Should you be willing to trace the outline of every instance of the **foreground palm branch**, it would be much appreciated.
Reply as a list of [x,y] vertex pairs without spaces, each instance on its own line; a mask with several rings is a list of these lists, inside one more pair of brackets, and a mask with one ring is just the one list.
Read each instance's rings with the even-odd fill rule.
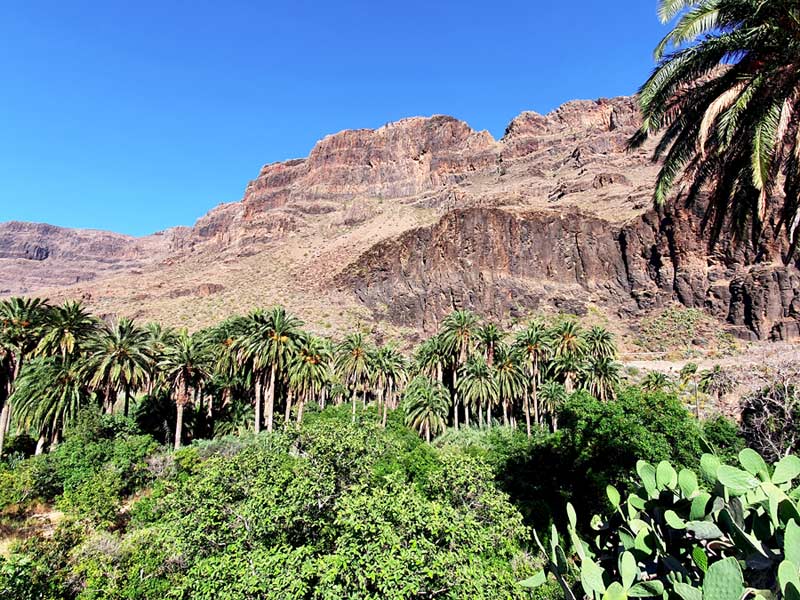
[[[800,5],[794,0],[660,0],[659,15],[664,23],[677,19],[671,31],[656,48],[657,68],[640,90],[639,101],[644,122],[630,143],[637,147],[653,134],[662,133],[653,158],[664,160],[653,191],[656,205],[662,205],[684,172],[692,183],[686,194],[689,203],[708,192],[707,222],[712,224],[713,240],[726,223],[740,239],[749,228],[756,240],[770,229],[776,236],[782,228],[790,242],[787,262],[797,243],[800,142]],[[785,197],[773,214],[768,201],[778,195]]]

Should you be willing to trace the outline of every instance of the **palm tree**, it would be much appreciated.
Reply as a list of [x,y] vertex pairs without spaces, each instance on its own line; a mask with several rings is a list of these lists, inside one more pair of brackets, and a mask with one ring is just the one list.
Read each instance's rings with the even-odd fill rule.
[[[533,404],[535,421],[537,425],[541,424],[537,390],[540,383],[540,375],[542,368],[549,359],[552,353],[551,340],[544,325],[538,321],[532,321],[527,327],[517,333],[514,344],[514,348],[519,355],[527,370],[529,385],[524,388],[524,406],[526,421],[527,436],[531,436],[530,404]],[[530,387],[530,403],[528,397],[528,387]]]
[[394,345],[389,344],[380,348],[373,353],[372,363],[373,367],[372,374],[373,381],[379,402],[379,406],[382,410],[381,424],[385,428],[388,415],[388,407],[394,409],[394,393],[405,381],[407,374],[407,362],[405,358]]
[[[235,341],[247,332],[247,321],[245,317],[236,316],[227,319],[215,327],[206,332],[206,342],[213,357],[213,374],[210,386],[221,395],[220,411],[228,408],[234,400],[234,395],[238,392],[243,395],[252,388],[253,381],[252,360],[240,360],[239,352]],[[249,414],[249,410],[237,409],[236,414],[240,417]],[[213,413],[213,399],[209,403],[207,416],[211,417]]]
[[[301,334],[298,340],[297,346],[288,367],[289,387],[296,392],[299,402],[297,420],[298,425],[302,423],[304,406],[314,394],[320,394],[328,379],[332,356],[330,346],[321,338],[308,334]],[[286,408],[290,406],[289,401]]]
[[[468,310],[458,310],[451,313],[443,320],[441,328],[441,338],[444,349],[454,358],[453,377],[453,386],[456,392],[454,396],[455,414],[454,426],[458,428],[457,406],[459,400],[458,373],[460,368],[465,362],[474,345],[474,340],[479,320],[475,314]],[[469,423],[468,408],[465,401],[464,407],[465,423]]]
[[665,373],[658,371],[649,371],[642,381],[641,386],[643,390],[650,392],[665,392],[672,384],[670,378]]
[[[416,373],[420,374],[424,374],[443,385],[443,375],[445,368],[451,364],[452,356],[448,351],[440,333],[429,338],[417,347],[414,354],[414,362]],[[457,395],[453,394],[453,423],[456,430],[458,429],[458,416]]]
[[613,336],[609,331],[602,327],[598,326],[592,326],[587,332],[585,336],[586,346],[586,351],[588,355],[597,359],[602,358],[607,358],[612,359],[616,357],[617,349]]
[[555,433],[558,429],[558,413],[561,408],[568,398],[568,394],[563,385],[555,381],[551,380],[543,383],[540,389],[540,396],[543,408],[546,413],[550,415],[551,419],[552,428]]
[[767,202],[782,182],[785,197],[775,234],[782,224],[790,239],[790,253],[784,258],[788,262],[797,243],[798,197],[800,183],[798,131],[800,60],[800,8],[795,0],[660,0],[659,15],[664,24],[678,16],[674,26],[654,51],[659,64],[638,95],[644,122],[631,143],[634,147],[664,130],[653,159],[664,158],[655,186],[654,201],[661,206],[682,172],[688,173],[693,183],[688,200],[693,201],[702,190],[709,192],[709,217],[713,214],[715,233],[731,218],[737,232],[750,220],[755,234],[761,233],[767,212]]
[[721,398],[721,396],[731,392],[736,386],[735,378],[726,370],[719,365],[715,365],[712,369],[701,372],[699,380],[699,386],[700,390],[707,394],[715,394],[718,402]]
[[602,401],[606,401],[615,397],[615,391],[620,382],[620,364],[608,356],[592,357],[585,370],[584,375],[583,385],[586,390],[598,399]]
[[5,350],[6,381],[5,400],[0,411],[0,455],[11,423],[13,395],[16,381],[28,357],[33,353],[41,338],[44,319],[50,308],[46,301],[39,299],[14,297],[0,301],[0,344]]
[[576,320],[566,319],[560,322],[551,330],[550,334],[554,355],[557,358],[565,356],[571,356],[577,358],[581,357],[584,353],[586,349],[586,341],[584,334]]
[[161,324],[154,322],[150,322],[145,325],[145,330],[147,334],[147,338],[148,352],[150,356],[147,378],[147,393],[152,394],[157,393],[160,389],[166,385],[159,367],[159,363],[167,348],[175,343],[178,334],[174,329],[162,326]]
[[66,301],[63,305],[51,308],[46,314],[43,326],[43,335],[36,349],[37,354],[52,356],[59,355],[64,363],[68,363],[72,355],[76,354],[97,329],[97,321],[85,308],[79,301]]
[[81,371],[80,364],[76,362],[65,362],[57,357],[37,357],[27,363],[21,374],[13,397],[15,404],[15,421],[26,429],[38,430],[39,436],[36,453],[40,455],[49,436],[51,447],[57,443],[64,428],[68,426],[82,408],[88,405],[92,397],[85,383],[86,379]]
[[691,362],[687,362],[681,369],[679,373],[681,382],[681,386],[684,390],[691,382],[692,386],[693,397],[695,409],[695,416],[699,419],[700,409],[698,394],[698,380],[697,382],[698,364]]
[[504,332],[493,323],[488,323],[478,328],[475,335],[479,343],[479,347],[483,350],[488,364],[492,366],[494,362],[495,350],[498,344],[502,341],[505,336]]
[[104,407],[107,413],[111,413],[117,393],[121,391],[124,396],[124,415],[128,416],[131,391],[141,388],[147,379],[152,357],[149,351],[147,332],[135,325],[132,320],[121,318],[114,325],[102,327],[98,334],[89,339],[87,343],[86,368],[91,377],[90,382],[93,387],[103,393]]
[[579,355],[574,353],[566,353],[555,357],[550,366],[552,373],[562,380],[565,390],[568,395],[574,391],[576,382],[582,379],[585,369],[585,363]]
[[481,355],[471,355],[459,370],[459,377],[457,391],[463,400],[465,409],[465,425],[469,426],[469,406],[477,408],[479,419],[479,425],[483,427],[483,408],[485,404],[489,412],[498,396],[497,382],[492,369]]
[[498,397],[503,409],[503,419],[505,427],[509,425],[509,413],[513,406],[513,402],[522,395],[526,387],[526,376],[520,364],[520,358],[518,354],[503,345],[496,347],[495,377],[497,384]]
[[174,446],[177,450],[181,444],[183,425],[184,410],[187,405],[193,402],[207,378],[211,376],[211,365],[212,357],[202,338],[196,335],[190,336],[186,330],[181,330],[172,345],[168,346],[159,365],[169,386],[173,393],[177,412]]
[[[355,423],[357,394],[359,387],[363,387],[369,379],[370,373],[369,346],[361,332],[355,332],[346,336],[336,347],[335,369],[345,384],[351,389],[352,412],[352,419]],[[366,404],[366,389],[362,390],[362,400]]]
[[427,442],[430,443],[432,436],[444,431],[450,404],[450,399],[447,390],[440,383],[436,382],[425,376],[420,375],[413,379],[406,388],[404,396],[404,405],[406,412],[406,424],[419,431],[420,435],[424,435]]
[[[257,310],[250,313],[247,318],[246,332],[239,341],[243,360],[252,360],[252,367],[256,377],[256,420],[260,422],[261,412],[260,403],[263,380],[268,369],[269,380],[265,405],[267,431],[272,432],[276,387],[278,378],[287,364],[303,322],[286,312],[282,306],[276,306],[268,312]],[[255,428],[256,432],[260,431],[261,423],[257,422]]]

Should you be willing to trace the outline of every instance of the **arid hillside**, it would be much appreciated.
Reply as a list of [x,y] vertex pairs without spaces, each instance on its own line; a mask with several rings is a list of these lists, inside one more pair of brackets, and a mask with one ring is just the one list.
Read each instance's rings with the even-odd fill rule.
[[607,100],[571,102],[546,115],[525,112],[512,121],[500,141],[449,116],[411,117],[374,130],[345,131],[320,140],[307,158],[266,165],[247,186],[241,201],[218,206],[189,228],[177,228],[143,238],[22,223],[0,223],[0,295],[22,294],[81,298],[100,314],[122,314],[196,328],[254,307],[282,303],[320,330],[340,330],[357,322],[382,322],[382,329],[399,336],[433,329],[444,313],[466,306],[501,319],[523,318],[536,311],[599,312],[629,328],[646,312],[673,302],[704,309],[742,338],[788,339],[798,335],[800,281],[798,271],[736,247],[723,237],[711,249],[699,215],[674,203],[659,213],[651,209],[650,192],[657,167],[649,160],[652,147],[630,152],[625,143],[636,127],[638,111],[631,97]]

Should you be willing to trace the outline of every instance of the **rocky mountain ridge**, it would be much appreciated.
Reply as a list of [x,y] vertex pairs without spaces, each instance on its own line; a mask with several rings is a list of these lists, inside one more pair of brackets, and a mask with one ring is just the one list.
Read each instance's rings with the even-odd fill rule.
[[798,270],[734,249],[726,238],[710,249],[700,216],[674,201],[660,213],[651,210],[650,193],[657,168],[649,159],[652,147],[628,152],[626,142],[637,126],[638,111],[631,97],[569,103],[546,115],[526,112],[513,119],[500,141],[450,116],[412,117],[376,129],[348,130],[323,138],[306,158],[266,165],[247,186],[241,201],[217,206],[190,228],[178,228],[143,238],[16,223],[0,224],[0,294],[43,294],[54,298],[81,297],[101,313],[161,319],[175,325],[197,327],[251,308],[280,302],[324,329],[342,329],[358,322],[380,321],[397,328],[397,334],[433,329],[442,315],[456,307],[468,307],[499,318],[522,317],[537,310],[584,311],[595,305],[617,319],[632,320],[670,302],[705,308],[742,337],[787,338],[797,336],[800,307]]

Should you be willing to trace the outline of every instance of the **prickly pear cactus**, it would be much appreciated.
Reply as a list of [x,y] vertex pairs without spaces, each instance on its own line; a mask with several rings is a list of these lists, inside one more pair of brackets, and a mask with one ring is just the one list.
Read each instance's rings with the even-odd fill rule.
[[[638,489],[624,498],[617,489],[609,486],[607,493],[612,513],[607,517],[596,516],[591,519],[589,528],[578,528],[579,519],[571,505],[567,505],[568,525],[566,536],[560,536],[553,526],[550,552],[546,552],[536,536],[536,542],[549,559],[547,571],[559,580],[567,598],[581,596],[594,600],[621,600],[650,597],[677,598],[681,600],[740,600],[744,598],[800,600],[800,487],[796,483],[800,476],[800,458],[790,455],[769,466],[754,450],[747,449],[739,453],[739,465],[723,465],[715,455],[702,455],[699,474],[687,469],[676,470],[666,460],[655,466],[641,460],[637,465]],[[532,588],[546,580],[545,572],[521,583]],[[574,591],[566,584],[568,576],[581,582]]]

